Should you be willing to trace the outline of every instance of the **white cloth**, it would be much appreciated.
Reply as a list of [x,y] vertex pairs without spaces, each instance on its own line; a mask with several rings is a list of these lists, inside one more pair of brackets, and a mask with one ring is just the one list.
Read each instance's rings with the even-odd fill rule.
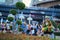
[[10,27],[8,23],[7,25],[7,29],[10,29]]
[[31,33],[34,34],[34,30],[31,30]]
[[33,28],[37,28],[37,26],[35,25],[30,26]]
[[34,30],[31,30],[29,34],[34,34]]
[[6,33],[6,30],[3,30],[3,33]]

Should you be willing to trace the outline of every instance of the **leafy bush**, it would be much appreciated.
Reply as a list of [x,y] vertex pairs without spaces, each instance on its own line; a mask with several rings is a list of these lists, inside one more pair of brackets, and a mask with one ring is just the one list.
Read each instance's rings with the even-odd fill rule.
[[17,2],[16,5],[17,9],[20,9],[21,10],[25,8],[25,4],[22,2]]
[[7,17],[8,21],[12,22],[14,19],[13,17],[8,17],[8,19]]
[[10,30],[12,30],[12,26],[10,26]]
[[23,29],[21,28],[19,28],[19,31],[23,31]]
[[17,20],[16,22],[19,26],[20,24],[21,26],[22,22],[21,20]]
[[58,27],[60,31],[60,24],[58,24]]
[[57,36],[60,36],[60,32],[55,32],[53,33]]
[[56,29],[57,27],[57,25],[55,21],[51,20],[52,24]]
[[11,14],[16,15],[17,11],[15,9],[11,9],[10,12]]

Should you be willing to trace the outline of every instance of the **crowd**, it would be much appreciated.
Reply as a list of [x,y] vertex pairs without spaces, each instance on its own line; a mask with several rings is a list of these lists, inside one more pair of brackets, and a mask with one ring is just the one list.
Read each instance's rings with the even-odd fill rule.
[[54,26],[53,26],[51,21],[48,19],[45,20],[45,21],[40,24],[34,24],[36,23],[31,24],[23,23],[21,26],[22,29],[23,27],[23,32],[28,35],[33,35],[44,36],[46,34],[52,35],[51,36],[51,38],[54,38],[54,30],[55,30]]
[[[42,29],[42,25],[36,24],[28,24],[24,22],[24,23],[21,24],[23,25],[18,26],[22,28],[24,33],[27,34],[35,35],[39,34],[39,31],[40,33]],[[11,25],[10,22],[4,23],[4,21],[1,25],[0,23],[0,31],[3,31],[1,32],[5,31],[10,32],[11,28],[10,26],[12,26],[12,31],[13,29],[13,24],[14,26],[13,22]],[[15,29],[16,29],[16,28],[15,27]]]
[[42,29],[42,25],[38,24],[28,24],[28,25],[25,23],[24,22],[21,26],[22,29],[23,27],[23,31],[25,34],[34,35],[43,35]]
[[7,22],[8,23],[2,22],[2,24],[0,24],[0,32],[9,32],[10,30],[10,24],[11,23]]
[[[27,34],[27,35],[38,35],[38,36],[43,36],[44,34],[53,34],[54,31],[54,28],[50,20],[46,20],[43,23],[40,24],[33,23],[33,24],[27,24],[26,22],[22,23],[22,25],[19,26],[18,28],[20,27],[21,28],[24,30],[22,31],[24,34]],[[3,22],[2,24],[0,24],[0,31],[2,31],[2,32],[10,32],[11,31],[11,27],[10,26],[12,26],[12,29],[13,29],[13,27],[15,28],[16,31],[16,27],[13,26],[14,25],[14,23],[11,23],[11,24],[9,22],[5,23]],[[12,31],[13,31],[13,30]]]

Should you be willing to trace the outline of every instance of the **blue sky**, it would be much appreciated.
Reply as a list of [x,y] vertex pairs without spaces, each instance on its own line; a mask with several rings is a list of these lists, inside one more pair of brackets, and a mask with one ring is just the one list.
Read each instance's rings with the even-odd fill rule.
[[0,2],[5,2],[5,0],[0,0]]

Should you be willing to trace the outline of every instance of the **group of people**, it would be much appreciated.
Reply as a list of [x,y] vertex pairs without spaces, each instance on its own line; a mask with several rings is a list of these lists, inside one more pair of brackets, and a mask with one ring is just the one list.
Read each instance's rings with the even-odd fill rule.
[[32,23],[34,24],[28,24],[28,25],[25,23],[24,22],[21,26],[22,29],[23,27],[23,31],[25,34],[34,35],[43,36],[45,34],[50,34],[50,35],[54,33],[54,27],[49,19],[46,19],[42,24],[38,24]]
[[[43,36],[45,34],[52,34],[54,31],[54,27],[49,19],[46,19],[45,21],[40,24],[32,23],[34,24],[28,24],[25,22],[21,24],[23,25],[18,26],[23,29],[23,33],[27,34],[28,35],[34,35]],[[4,23],[0,24],[0,30],[5,32],[7,32],[5,31],[10,32],[11,28],[10,26],[12,26],[12,29],[13,29],[14,26],[11,25],[15,25],[13,24],[15,23],[11,24],[8,22],[6,23],[2,22]],[[16,29],[16,28],[15,27],[15,29]],[[13,31],[14,30],[12,30],[12,31]]]
[[8,23],[2,22],[2,24],[0,24],[0,32],[5,32],[3,33],[7,32],[10,32],[10,24],[11,23],[7,22]]
[[33,25],[29,24],[28,25],[25,23],[24,22],[21,26],[22,29],[23,27],[23,32],[26,34],[32,35],[36,35],[42,33],[42,25],[36,24],[31,24]]
[[[35,23],[31,25],[32,24],[28,24],[26,22],[22,23],[22,25],[18,26],[23,29],[23,33],[31,35],[29,34],[33,35],[36,35],[42,33],[42,25],[38,24],[35,24]],[[13,22],[12,25],[10,22],[4,23],[4,21],[1,25],[0,23],[0,31],[3,32],[10,32],[11,28],[10,26],[12,26],[12,32],[13,30],[13,24],[14,26]],[[15,29],[16,29],[16,28],[15,27]]]

